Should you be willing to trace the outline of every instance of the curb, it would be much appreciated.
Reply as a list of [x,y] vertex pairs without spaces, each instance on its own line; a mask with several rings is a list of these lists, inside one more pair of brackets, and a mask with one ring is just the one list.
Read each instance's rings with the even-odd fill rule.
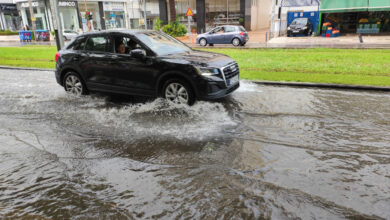
[[[376,86],[360,85],[338,84],[313,83],[301,82],[283,82],[271,81],[251,80],[247,80],[249,81],[258,84],[262,85],[279,86],[299,87],[310,88],[323,88],[334,89],[355,90],[376,91],[381,91],[390,92],[390,87]],[[18,67],[0,66],[0,69],[6,69],[23,70],[44,71],[55,71],[55,69],[34,68]]]
[[270,81],[266,81],[250,80],[251,82],[262,85],[279,86],[299,87],[312,88],[321,88],[336,89],[351,90],[355,90],[376,91],[383,91],[388,92],[390,91],[390,87],[375,86],[361,85],[340,84],[334,84],[316,83],[296,82],[284,82]]
[[41,71],[55,71],[55,69],[51,69],[39,68],[35,68],[21,67],[17,67],[5,66],[1,66],[0,64],[0,69],[7,69],[22,70],[26,70]]

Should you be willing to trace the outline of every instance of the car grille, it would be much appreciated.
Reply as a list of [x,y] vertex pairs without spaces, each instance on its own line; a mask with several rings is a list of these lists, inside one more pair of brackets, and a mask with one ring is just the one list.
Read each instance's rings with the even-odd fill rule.
[[222,69],[225,76],[225,78],[226,80],[231,78],[237,75],[238,73],[239,75],[239,68],[237,63],[235,62],[231,64],[230,64],[227,66],[223,68]]

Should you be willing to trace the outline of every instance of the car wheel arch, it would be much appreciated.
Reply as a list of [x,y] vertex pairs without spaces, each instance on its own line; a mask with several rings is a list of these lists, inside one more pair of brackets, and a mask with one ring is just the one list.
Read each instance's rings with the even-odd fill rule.
[[64,68],[61,72],[60,76],[61,82],[60,80],[62,86],[64,83],[64,78],[66,74],[66,73],[71,72],[73,72],[77,74],[83,82],[85,85],[85,81],[81,75],[78,71],[72,68]]
[[161,96],[162,93],[161,93],[165,82],[170,79],[176,78],[181,79],[186,82],[190,85],[192,90],[193,90],[196,97],[198,96],[198,92],[195,85],[194,84],[190,78],[190,77],[183,73],[178,71],[170,71],[163,73],[158,79],[156,85],[156,95],[157,97]]

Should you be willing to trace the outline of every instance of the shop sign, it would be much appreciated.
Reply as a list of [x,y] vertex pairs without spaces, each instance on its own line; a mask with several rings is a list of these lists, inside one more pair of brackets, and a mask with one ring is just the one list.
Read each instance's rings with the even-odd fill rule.
[[59,1],[58,4],[58,6],[63,7],[74,7],[76,6],[76,2],[70,1]]
[[0,4],[0,11],[7,12],[16,11],[17,9],[16,5],[12,4]]
[[124,11],[124,6],[122,2],[104,2],[103,6],[103,10],[106,11]]
[[[21,8],[29,8],[30,6],[28,2],[24,2],[20,4]],[[32,7],[40,7],[40,3],[36,1],[31,3]]]

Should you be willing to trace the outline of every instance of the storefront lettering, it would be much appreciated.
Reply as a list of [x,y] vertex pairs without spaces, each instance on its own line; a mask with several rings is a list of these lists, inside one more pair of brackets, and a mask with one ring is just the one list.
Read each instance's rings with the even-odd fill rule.
[[[21,7],[24,8],[28,8],[30,6],[28,2],[23,2],[25,3],[21,3]],[[39,2],[33,2],[31,3],[32,7],[39,7],[39,5],[40,7]]]
[[67,1],[59,1],[58,4],[60,7],[75,7],[76,5],[76,3],[75,2]]
[[10,5],[4,4],[0,4],[0,10],[3,11],[16,11],[17,9],[16,5]]

